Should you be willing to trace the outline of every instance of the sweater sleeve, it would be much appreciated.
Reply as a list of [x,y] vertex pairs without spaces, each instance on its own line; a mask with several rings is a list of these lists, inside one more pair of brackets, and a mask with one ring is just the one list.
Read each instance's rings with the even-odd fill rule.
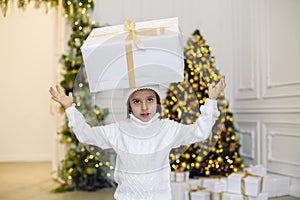
[[104,149],[111,148],[112,148],[109,141],[112,136],[112,135],[114,128],[114,124],[104,126],[100,126],[92,127],[87,123],[83,115],[73,106],[68,108],[65,110],[69,121],[68,126],[72,129],[76,136],[79,141],[80,142],[85,144],[97,146]]
[[214,124],[215,124],[215,117],[219,116],[220,114],[217,107],[217,102],[216,100],[206,99],[206,100],[205,104],[200,107],[200,110],[201,114],[195,123],[191,125],[186,125],[174,122],[175,124],[172,126],[177,126],[174,134],[172,147],[175,148],[180,146],[181,145],[185,145],[195,143],[207,139],[211,132]]

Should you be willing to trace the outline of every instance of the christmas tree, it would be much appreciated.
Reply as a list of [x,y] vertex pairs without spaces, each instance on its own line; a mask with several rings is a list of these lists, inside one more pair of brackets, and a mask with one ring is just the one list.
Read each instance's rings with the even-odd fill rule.
[[[68,41],[69,50],[68,54],[62,55],[61,62],[64,66],[64,70],[63,79],[60,84],[64,88],[66,93],[73,92],[74,103],[77,108],[85,117],[87,122],[92,126],[96,126],[103,125],[103,122],[108,113],[107,109],[100,110],[93,102],[94,96],[89,92],[88,81],[83,64],[83,60],[80,48],[93,28],[99,27],[95,22],[91,21],[89,11],[93,10],[93,1],[89,0],[90,1],[62,1],[65,12],[65,17],[68,18],[69,22],[72,26],[72,32]],[[93,191],[99,188],[111,186],[112,183],[106,178],[111,176],[112,167],[109,161],[109,156],[104,151],[94,146],[86,146],[78,142],[78,141],[74,134],[67,125],[67,118],[65,124],[59,134],[61,135],[61,142],[67,144],[68,150],[62,163],[58,171],[63,184],[54,191],[61,191],[77,189]]]
[[[221,114],[218,118],[208,139],[204,141],[186,146],[183,146],[172,150],[170,154],[171,167],[173,171],[190,171],[190,177],[199,176],[222,175],[228,176],[231,173],[244,168],[244,164],[238,152],[240,145],[236,137],[236,130],[234,126],[234,119],[232,113],[229,111],[227,102],[223,93],[217,98],[219,110]],[[211,54],[212,50],[205,42],[202,34],[197,29],[187,41],[187,45],[184,50],[185,74],[184,73],[185,81],[181,83],[175,83],[171,84],[167,92],[167,97],[162,103],[164,107],[163,114],[168,119],[177,121],[184,124],[193,124],[201,114],[200,113],[199,106],[204,104],[208,96],[208,88],[209,84],[216,84],[219,80],[221,75],[215,64],[215,59]]]
[[[90,15],[94,5],[92,0],[63,0],[61,3],[64,11],[64,15],[68,22],[71,28],[71,33],[68,42],[69,51],[68,54],[62,55],[60,60],[64,67],[63,79],[60,84],[64,89],[66,93],[73,92],[74,104],[85,116],[87,122],[93,126],[102,125],[105,118],[108,114],[108,109],[100,110],[93,102],[94,96],[89,92],[88,81],[83,64],[80,48],[93,28],[98,27],[96,23],[91,20]],[[110,152],[102,151],[94,146],[86,146],[79,143],[73,132],[69,128],[67,118],[65,118],[65,123],[62,129],[59,133],[61,137],[61,143],[66,144],[68,148],[65,157],[58,169],[58,179],[61,184],[61,186],[53,190],[56,192],[78,189],[83,190],[93,190],[104,187],[110,186],[114,184],[111,179],[107,178],[111,176],[111,172],[113,167],[109,161]],[[39,0],[33,2],[36,8],[39,8],[43,5],[47,12],[50,6],[56,8],[60,5],[58,0]],[[0,1],[0,5],[3,15],[6,16],[10,0]],[[24,10],[32,1],[17,0],[17,7]]]

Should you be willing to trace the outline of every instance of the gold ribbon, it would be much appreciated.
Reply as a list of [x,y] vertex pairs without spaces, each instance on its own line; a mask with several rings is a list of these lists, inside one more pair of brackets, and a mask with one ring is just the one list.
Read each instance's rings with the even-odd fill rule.
[[191,195],[192,192],[202,191],[207,192],[211,193],[210,194],[210,200],[213,200],[213,192],[211,191],[209,191],[202,187],[198,186],[197,187],[196,189],[192,189],[190,182],[189,184],[188,199],[188,200],[192,200]]
[[245,193],[245,179],[249,176],[255,177],[257,178],[261,178],[260,191],[261,193],[262,191],[262,189],[263,177],[258,175],[252,174],[247,171],[243,172],[245,173],[241,173],[245,175],[241,178],[241,190],[243,197],[244,200],[248,200],[248,196]]
[[132,50],[132,45],[131,41],[133,41],[138,48],[141,49],[145,49],[144,45],[138,37],[139,35],[148,36],[156,36],[165,34],[165,28],[167,28],[175,25],[177,24],[173,24],[166,26],[160,26],[148,28],[144,28],[136,29],[135,27],[135,23],[130,20],[126,20],[123,25],[123,31],[121,31],[109,33],[97,35],[89,36],[89,38],[94,38],[108,36],[116,35],[123,32],[127,32],[128,34],[125,40],[126,42],[126,56],[128,72],[129,84],[130,87],[134,87],[136,86],[135,82],[134,69],[133,55]]
[[187,180],[187,176],[186,172],[181,172],[173,171],[173,179],[175,183],[177,180],[177,175],[175,174],[180,173],[184,173],[184,177],[183,181],[186,181]]
[[219,195],[219,200],[222,200],[223,198],[223,192],[220,192]]

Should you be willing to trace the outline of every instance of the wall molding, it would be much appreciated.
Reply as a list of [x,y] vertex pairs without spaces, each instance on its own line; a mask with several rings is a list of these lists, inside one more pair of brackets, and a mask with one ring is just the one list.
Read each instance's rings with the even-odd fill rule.
[[[265,139],[264,144],[264,153],[265,159],[264,161],[267,165],[269,170],[279,172],[286,175],[290,175],[300,177],[298,172],[300,169],[300,160],[298,161],[293,158],[289,158],[281,154],[282,157],[276,156],[273,150],[279,147],[274,147],[276,144],[276,140],[282,139],[286,139],[293,140],[298,139],[300,142],[300,123],[290,122],[281,122],[273,121],[271,122],[263,122],[262,126],[263,134]],[[285,148],[281,150],[283,151],[287,150],[287,155],[290,148]],[[295,151],[298,151],[296,146],[294,146]],[[289,171],[282,168],[289,168]],[[281,136],[283,138],[277,138]]]
[[300,112],[300,107],[294,106],[296,107],[275,107],[272,106],[268,107],[234,107],[232,108],[232,112],[236,114],[285,114],[299,114]]
[[[238,133],[240,137],[240,139],[239,139],[241,144],[240,153],[242,157],[249,159],[254,162],[258,162],[259,159],[258,150],[260,148],[257,141],[258,141],[258,135],[259,125],[259,121],[253,121],[249,120],[251,121],[237,121],[236,123],[238,126]],[[244,144],[245,140],[245,137],[248,137],[246,136],[250,137],[251,144],[250,142],[250,149],[244,149],[246,145],[247,146],[249,147],[249,146]],[[246,153],[249,152],[251,153]]]
[[[238,101],[251,100],[255,100],[259,98],[258,81],[259,81],[258,74],[259,76],[258,70],[257,53],[256,48],[258,47],[257,40],[258,25],[257,18],[257,6],[255,1],[241,2],[243,3],[237,2],[234,6],[234,10],[238,13],[233,13],[233,57],[236,58],[233,62],[235,75],[234,76],[235,87],[234,94],[234,99]],[[244,5],[247,4],[247,6]]]
[[[263,65],[262,70],[262,75],[266,76],[262,78],[262,98],[265,99],[275,98],[296,97],[300,97],[300,80],[294,81],[286,81],[276,82],[272,81],[271,68],[271,46],[270,42],[271,38],[270,21],[270,1],[263,1],[262,5],[264,10],[264,15],[262,15],[260,24],[262,24],[261,29],[261,37],[262,50],[261,55]],[[279,70],[282,71],[282,69]]]

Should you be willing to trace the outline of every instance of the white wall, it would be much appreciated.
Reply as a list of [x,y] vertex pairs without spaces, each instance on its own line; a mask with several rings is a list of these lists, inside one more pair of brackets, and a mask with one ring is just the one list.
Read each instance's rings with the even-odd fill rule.
[[55,117],[50,114],[50,100],[48,90],[49,86],[55,82],[57,63],[57,56],[55,53],[55,46],[57,38],[55,38],[56,18],[55,12],[50,11],[47,15],[43,9],[35,9],[30,6],[24,11],[17,9],[16,6],[10,7],[6,17],[0,16],[0,58],[1,62],[0,66],[1,70],[0,77],[0,146],[0,161],[37,161],[52,160],[54,149],[54,138],[56,134],[56,124]]
[[267,166],[268,172],[280,174],[291,177],[291,186],[290,193],[296,196],[300,196],[300,159],[299,155],[300,149],[300,103],[300,71],[298,59],[300,52],[300,25],[299,21],[300,17],[300,1],[294,0],[254,0],[242,1],[234,0],[233,7],[233,76],[234,80],[232,107],[240,133],[242,147],[241,152],[244,157],[245,162],[249,164],[263,164]]

